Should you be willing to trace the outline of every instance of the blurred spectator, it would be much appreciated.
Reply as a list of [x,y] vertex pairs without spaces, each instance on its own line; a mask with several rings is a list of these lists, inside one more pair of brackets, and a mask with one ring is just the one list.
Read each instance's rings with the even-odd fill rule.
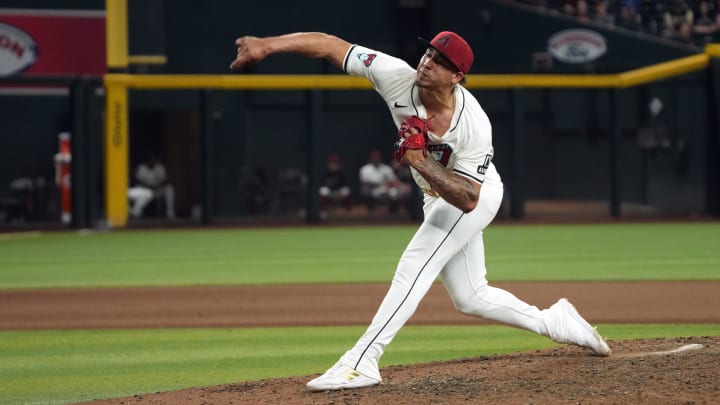
[[548,1],[546,0],[517,0],[518,2],[526,4],[532,6],[534,6],[540,9],[546,9],[548,5]]
[[638,11],[638,1],[630,0],[625,0],[619,9],[619,15],[617,21],[617,25],[623,28],[639,31],[643,31],[643,20]]
[[668,38],[683,41],[685,41],[686,33],[680,31],[688,28],[686,27],[680,27],[685,23],[692,27],[694,24],[694,15],[692,10],[684,0],[670,0],[666,9],[663,14],[663,28],[662,35]]
[[661,35],[664,24],[664,14],[666,10],[664,3],[654,0],[641,0],[639,8],[639,13],[641,14],[646,32],[656,35]]
[[574,18],[580,23],[584,24],[591,23],[592,19],[589,5],[588,1],[584,0],[564,0],[560,6],[560,11],[566,15]]
[[713,36],[717,30],[716,22],[711,13],[709,1],[705,1],[703,0],[698,3],[697,15],[693,29],[695,35],[699,44],[709,43],[713,41]]
[[700,45],[711,42],[715,39],[715,35],[720,31],[720,0],[695,0],[691,1],[679,0],[549,0],[543,1],[521,0],[513,0],[521,3],[530,4],[550,10],[555,10],[575,19],[580,23],[592,23],[611,28],[615,26],[637,31],[642,31],[691,45]]
[[406,196],[404,189],[398,180],[392,167],[383,162],[382,154],[380,150],[374,150],[370,152],[368,162],[359,169],[359,177],[361,189],[361,194],[369,210],[373,210],[378,204],[383,204],[388,203],[390,208],[394,210],[397,206]]
[[583,0],[577,0],[575,6],[575,15],[578,22],[585,24],[592,22],[590,15],[589,7],[587,1]]
[[567,15],[569,16],[573,16],[573,18],[576,14],[576,0],[564,0],[561,6],[560,7],[562,12]]
[[136,170],[135,175],[136,184],[128,190],[128,197],[132,203],[130,211],[131,216],[135,218],[139,218],[143,215],[145,208],[153,199],[164,200],[165,206],[165,213],[168,219],[175,218],[175,208],[174,187],[168,183],[167,175],[165,167],[156,157],[151,157],[148,161],[139,164]]
[[351,191],[346,182],[345,175],[340,155],[336,153],[331,153],[327,160],[325,172],[323,176],[322,184],[319,190],[321,209],[321,216],[325,216],[328,208],[334,202],[340,202],[347,211],[351,211]]
[[608,0],[596,0],[594,4],[594,12],[592,17],[592,21],[597,24],[602,25],[608,27],[613,27],[615,24],[615,17],[608,12]]
[[677,28],[676,35],[674,39],[682,43],[689,45],[695,45],[693,33],[693,26],[689,23],[683,20]]
[[621,7],[626,7],[633,8],[637,10],[640,5],[641,1],[642,0],[622,0],[619,2]]

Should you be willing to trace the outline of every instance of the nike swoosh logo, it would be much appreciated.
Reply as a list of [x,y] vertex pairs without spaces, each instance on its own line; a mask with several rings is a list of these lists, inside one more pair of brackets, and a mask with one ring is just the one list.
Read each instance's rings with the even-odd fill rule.
[[394,108],[405,108],[408,106],[402,105],[401,105],[397,102],[394,103]]

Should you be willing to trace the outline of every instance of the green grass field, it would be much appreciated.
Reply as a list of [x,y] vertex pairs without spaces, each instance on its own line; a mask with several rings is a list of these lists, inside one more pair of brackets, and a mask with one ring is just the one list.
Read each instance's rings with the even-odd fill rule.
[[[416,228],[412,226],[378,227],[192,230],[0,234],[0,289],[130,286],[389,282],[400,253]],[[321,373],[360,336],[366,324],[355,327],[309,328],[184,329],[47,331],[0,331],[0,404],[65,403],[265,378]],[[489,277],[492,281],[663,280],[720,280],[720,223],[659,223],[649,224],[567,225],[492,225],[485,233]],[[553,342],[530,333],[500,326],[405,327],[385,354],[381,366],[505,353],[551,346]],[[599,325],[603,334],[611,340],[650,337],[720,335],[720,325]]]
[[[391,278],[400,253],[415,231],[416,226],[334,227],[262,229],[225,229],[101,232],[97,233],[77,232],[14,234],[0,235],[0,288],[109,287],[119,286],[265,284],[385,282]],[[485,231],[488,272],[491,281],[700,280],[720,278],[720,223],[617,224],[601,225],[520,225],[492,226]]]
[[[365,327],[324,327],[316,328],[177,329],[15,332],[0,332],[0,404],[61,404],[204,386],[276,377],[299,376],[323,373],[360,335]],[[554,346],[550,340],[527,332],[501,326],[408,326],[401,331],[382,359],[381,367],[396,364],[409,364],[533,350]],[[720,325],[600,325],[599,329],[611,340],[657,337],[711,336],[720,334]]]

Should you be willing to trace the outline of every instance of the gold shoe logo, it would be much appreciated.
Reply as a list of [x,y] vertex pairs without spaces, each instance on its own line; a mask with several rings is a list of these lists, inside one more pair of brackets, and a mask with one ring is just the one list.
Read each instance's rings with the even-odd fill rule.
[[347,370],[342,377],[348,381],[348,382],[360,376],[360,375],[361,374],[354,370]]

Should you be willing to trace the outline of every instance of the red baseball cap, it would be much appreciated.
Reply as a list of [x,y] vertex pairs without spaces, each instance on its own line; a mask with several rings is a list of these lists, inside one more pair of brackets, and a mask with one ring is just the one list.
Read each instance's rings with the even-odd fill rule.
[[457,69],[465,74],[469,72],[474,57],[471,49],[467,42],[459,35],[450,31],[444,31],[437,34],[431,41],[418,37],[419,43],[425,47],[430,47],[436,50],[452,63]]

